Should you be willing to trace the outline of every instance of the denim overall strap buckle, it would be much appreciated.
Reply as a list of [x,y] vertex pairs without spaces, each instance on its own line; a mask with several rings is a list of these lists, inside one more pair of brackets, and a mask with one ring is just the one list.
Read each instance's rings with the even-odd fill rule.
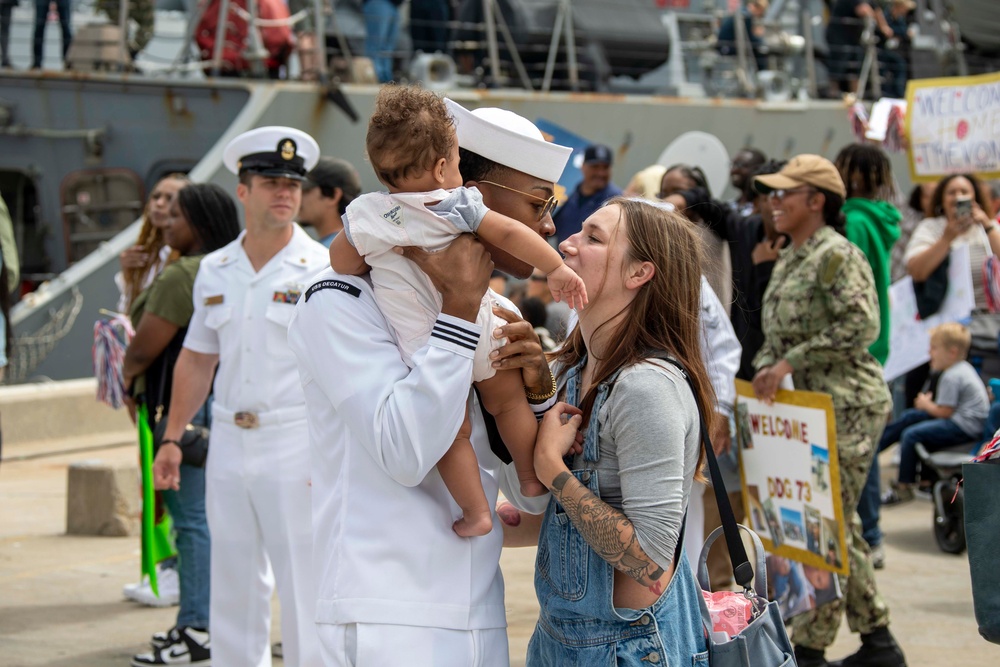
[[[584,461],[591,463],[598,461],[599,457],[599,413],[622,369],[618,369],[611,377],[598,385],[596,395],[592,406],[583,446],[583,455]],[[585,359],[567,373],[565,400],[572,405],[578,406],[580,402],[580,377],[587,359]]]

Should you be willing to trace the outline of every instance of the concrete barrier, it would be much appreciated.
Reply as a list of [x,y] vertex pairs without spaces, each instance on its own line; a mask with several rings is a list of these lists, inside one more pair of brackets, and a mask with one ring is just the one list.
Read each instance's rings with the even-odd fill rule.
[[136,431],[124,409],[114,410],[96,400],[96,378],[0,387],[0,418],[2,422],[4,459],[8,459],[57,452],[120,445],[137,441]]
[[141,530],[139,517],[141,512],[138,469],[133,465],[108,464],[98,460],[77,462],[70,465],[68,471],[67,496],[67,534],[117,537],[139,535]]

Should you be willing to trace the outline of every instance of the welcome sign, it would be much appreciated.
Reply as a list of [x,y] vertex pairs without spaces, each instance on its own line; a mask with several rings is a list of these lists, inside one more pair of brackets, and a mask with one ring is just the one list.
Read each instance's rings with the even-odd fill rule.
[[830,395],[813,392],[779,390],[772,406],[755,399],[751,383],[737,380],[736,439],[741,464],[742,490],[747,515],[754,529],[760,536],[768,552],[816,568],[844,574],[848,572],[844,518],[840,500],[840,484],[833,405]]
[[907,113],[906,118],[911,176],[916,181],[930,181],[949,174],[973,172],[984,178],[1000,177],[1000,74],[987,74],[982,76],[911,80],[907,86]]

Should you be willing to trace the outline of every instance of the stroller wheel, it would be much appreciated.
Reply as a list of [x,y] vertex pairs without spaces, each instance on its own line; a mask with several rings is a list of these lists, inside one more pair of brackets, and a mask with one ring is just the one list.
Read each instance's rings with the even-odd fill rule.
[[[941,502],[935,502],[934,525],[935,538],[940,549],[946,553],[957,554],[963,553],[966,548],[966,540],[964,524],[964,490],[959,486],[956,495],[956,483],[953,479],[938,484],[935,490],[935,496],[940,495]],[[951,502],[954,495],[955,501]]]

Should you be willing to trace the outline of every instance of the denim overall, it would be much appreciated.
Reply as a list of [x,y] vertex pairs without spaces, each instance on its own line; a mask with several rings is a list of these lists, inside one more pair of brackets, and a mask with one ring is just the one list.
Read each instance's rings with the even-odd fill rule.
[[[539,620],[528,647],[526,666],[531,667],[582,665],[598,667],[625,666],[689,667],[709,664],[698,596],[702,595],[683,549],[678,543],[673,577],[664,593],[651,607],[639,610],[615,608],[613,604],[613,567],[594,552],[571,522],[558,502],[553,498],[546,511],[541,529],[536,563],[535,588],[541,608]],[[587,464],[599,459],[599,413],[617,378],[617,373],[599,386],[585,437],[583,456]],[[579,375],[583,365],[583,361],[567,376],[566,401],[574,405],[579,404]],[[598,498],[598,472],[585,468],[571,473]]]

